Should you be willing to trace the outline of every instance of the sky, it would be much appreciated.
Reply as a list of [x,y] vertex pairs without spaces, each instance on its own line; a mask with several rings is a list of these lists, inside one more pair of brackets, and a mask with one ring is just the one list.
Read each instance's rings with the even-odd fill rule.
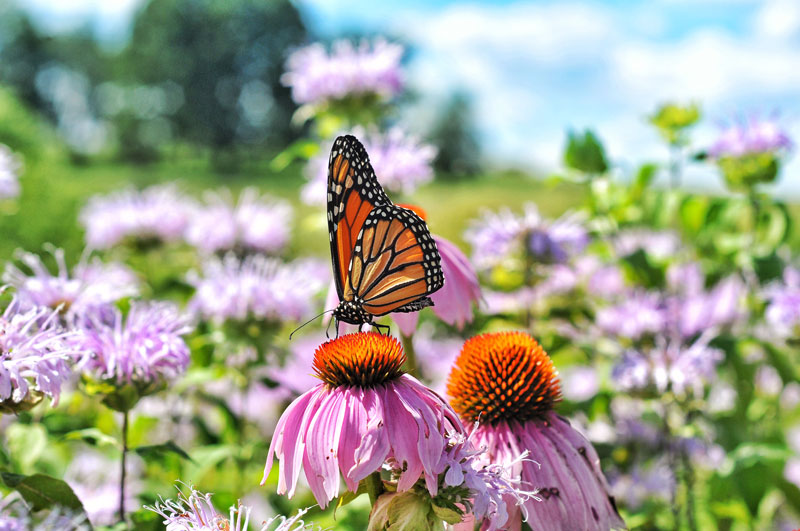
[[[567,129],[593,128],[604,141],[611,159],[624,172],[645,160],[664,160],[668,153],[645,118],[664,101],[698,102],[706,118],[695,133],[696,147],[708,146],[724,124],[741,117],[778,115],[780,121],[800,143],[800,0],[545,0],[541,1],[353,0],[295,0],[312,31],[327,38],[354,32],[398,36],[414,44],[414,52],[408,65],[408,84],[424,98],[406,117],[411,130],[430,119],[439,102],[455,90],[472,95],[476,122],[485,151],[492,160],[557,172]],[[29,10],[46,23],[63,26],[90,19],[102,37],[113,38],[123,34],[141,0],[58,0],[28,0]],[[786,167],[776,193],[800,195],[800,156],[793,156]],[[707,168],[693,168],[685,178],[699,187],[715,187],[719,178]]]

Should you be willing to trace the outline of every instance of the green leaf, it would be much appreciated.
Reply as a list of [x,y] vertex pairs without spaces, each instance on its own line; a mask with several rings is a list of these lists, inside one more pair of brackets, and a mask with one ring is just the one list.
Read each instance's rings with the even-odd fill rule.
[[366,484],[364,479],[358,485],[357,490],[354,492],[348,490],[338,498],[337,506],[336,507],[337,509],[350,503],[363,494],[367,493],[367,489]]
[[131,522],[131,531],[163,531],[164,527],[163,520],[159,515],[152,511],[147,509],[140,509],[128,515]]
[[301,139],[293,143],[276,156],[270,163],[270,170],[277,172],[282,171],[297,159],[302,159],[307,160],[314,156],[319,151],[320,147],[318,143],[308,140]]
[[449,524],[453,525],[462,522],[462,515],[457,511],[451,508],[439,506],[434,503],[432,506],[434,512],[437,517]]
[[182,458],[191,462],[194,462],[187,452],[182,449],[173,441],[168,441],[168,442],[156,445],[141,446],[135,449],[135,452],[145,459],[159,459],[170,454],[175,454]]
[[406,531],[419,530],[421,531],[431,529],[429,524],[430,520],[428,514],[431,508],[430,500],[424,498],[412,490],[396,494],[390,503],[387,511],[389,524],[386,528],[390,531]]
[[113,437],[103,432],[97,428],[86,428],[88,429],[77,430],[66,433],[63,437],[64,440],[83,440],[93,445],[119,447],[119,442]]
[[29,503],[34,511],[61,507],[85,513],[81,502],[67,483],[62,480],[42,474],[37,474],[30,476],[23,476],[2,472],[0,476],[8,487],[13,488]]
[[608,166],[603,145],[591,130],[586,130],[582,135],[573,131],[568,132],[568,137],[567,146],[564,153],[564,163],[568,167],[581,172],[592,175],[599,175],[604,173],[608,170]]

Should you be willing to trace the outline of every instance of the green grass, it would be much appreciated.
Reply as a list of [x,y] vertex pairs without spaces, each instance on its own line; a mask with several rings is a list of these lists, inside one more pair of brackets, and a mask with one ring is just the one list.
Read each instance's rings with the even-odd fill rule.
[[[140,188],[157,183],[177,180],[184,191],[199,198],[206,189],[228,187],[235,191],[254,185],[264,192],[290,200],[295,205],[294,236],[291,250],[292,254],[313,254],[324,256],[328,249],[324,211],[322,207],[311,207],[299,202],[299,190],[305,182],[300,165],[295,165],[277,174],[269,169],[268,161],[249,161],[236,173],[221,174],[211,169],[206,159],[198,158],[183,158],[152,165],[139,166],[110,161],[102,161],[84,165],[49,158],[28,164],[21,178],[22,194],[17,200],[0,204],[0,226],[3,236],[0,240],[0,256],[8,260],[16,247],[38,252],[46,242],[65,248],[69,259],[75,260],[83,249],[83,232],[78,222],[79,212],[90,196],[109,192],[129,186]],[[428,212],[430,230],[459,243],[469,221],[484,208],[496,209],[505,205],[518,210],[524,202],[536,202],[546,215],[555,215],[581,203],[584,192],[580,186],[561,185],[552,187],[525,175],[514,173],[503,173],[459,181],[439,180],[421,188],[411,197],[396,198],[398,202],[418,204]]]

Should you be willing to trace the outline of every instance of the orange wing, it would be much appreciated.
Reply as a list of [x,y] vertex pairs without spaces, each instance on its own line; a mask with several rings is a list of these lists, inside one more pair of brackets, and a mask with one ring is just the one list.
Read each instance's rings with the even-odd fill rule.
[[353,300],[354,291],[347,275],[352,259],[358,236],[361,232],[370,213],[379,206],[392,204],[378,182],[364,147],[355,137],[349,135],[338,137],[333,144],[329,160],[327,195],[327,214],[333,271],[339,300]]
[[376,316],[384,315],[393,311],[414,311],[431,304],[425,297],[442,287],[444,280],[438,251],[424,221],[416,214],[410,210],[391,204],[376,207],[370,211],[358,236],[345,284],[352,293],[353,298],[362,304],[366,311]]

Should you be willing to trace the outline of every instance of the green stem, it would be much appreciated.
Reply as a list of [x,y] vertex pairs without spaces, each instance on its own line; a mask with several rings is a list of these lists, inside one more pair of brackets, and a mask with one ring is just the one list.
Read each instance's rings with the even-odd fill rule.
[[406,360],[403,367],[405,371],[415,377],[419,377],[417,360],[411,336],[407,336],[401,332],[400,335],[403,348],[406,358]]
[[[534,269],[535,267],[535,260],[531,252],[528,249],[526,244],[524,272],[524,285],[529,291],[532,291],[535,281]],[[531,306],[532,302],[529,302],[525,307],[525,326],[527,330],[531,331],[533,320],[533,314]],[[529,292],[524,298],[528,298]]]
[[368,493],[371,505],[374,506],[378,498],[384,491],[383,484],[379,471],[374,472],[365,479],[367,491]]
[[682,461],[684,472],[684,479],[686,486],[686,494],[687,518],[690,531],[696,531],[698,530],[695,511],[695,501],[694,497],[695,483],[695,478],[693,466],[690,457],[684,448],[681,452]]
[[120,522],[125,522],[125,491],[126,469],[126,457],[128,449],[128,439],[129,413],[127,410],[123,414],[123,420],[121,440],[122,444],[121,469],[120,472],[119,507],[119,516]]

